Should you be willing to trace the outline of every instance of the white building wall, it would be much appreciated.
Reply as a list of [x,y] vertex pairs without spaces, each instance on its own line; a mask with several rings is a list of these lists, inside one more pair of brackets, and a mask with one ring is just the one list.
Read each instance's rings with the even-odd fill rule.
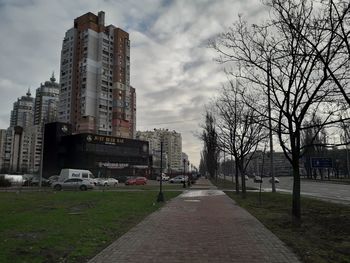
[[64,122],[70,122],[70,115],[71,95],[73,76],[74,71],[73,68],[74,52],[76,37],[76,30],[73,28],[66,32],[65,37],[63,41],[61,53],[61,57],[60,80],[60,97],[58,109],[58,117],[59,121]]

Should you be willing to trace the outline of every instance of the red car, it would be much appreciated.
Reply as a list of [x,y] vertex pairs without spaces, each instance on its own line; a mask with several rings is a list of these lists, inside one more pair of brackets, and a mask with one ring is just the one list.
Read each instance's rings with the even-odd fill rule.
[[125,183],[125,185],[145,185],[147,183],[147,179],[144,177],[138,177],[136,178],[132,178],[128,179]]

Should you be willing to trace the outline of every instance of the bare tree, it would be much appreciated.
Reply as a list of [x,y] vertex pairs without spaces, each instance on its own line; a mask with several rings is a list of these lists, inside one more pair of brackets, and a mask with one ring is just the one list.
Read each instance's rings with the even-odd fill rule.
[[205,163],[204,154],[204,149],[201,153],[201,155],[199,167],[199,171],[202,176],[204,176],[207,172],[207,168]]
[[[213,47],[219,52],[219,62],[224,63],[235,63],[240,65],[242,69],[239,74],[231,72],[241,79],[241,83],[248,89],[259,89],[261,94],[260,99],[251,103],[245,100],[257,114],[271,120],[273,132],[277,135],[281,147],[286,157],[293,167],[293,194],[292,213],[294,221],[299,223],[301,216],[299,160],[302,155],[301,135],[303,131],[312,128],[322,129],[339,122],[340,105],[337,103],[333,80],[329,75],[328,71],[316,50],[307,43],[306,39],[297,34],[295,28],[300,32],[320,45],[325,41],[309,27],[312,18],[312,5],[307,5],[307,1],[288,0],[284,1],[267,1],[271,8],[271,20],[264,24],[249,26],[240,18],[228,32],[223,34],[213,43]],[[277,2],[283,4],[284,12],[290,14],[291,23],[293,27],[283,21],[280,15],[279,5],[274,4]],[[312,126],[308,124],[314,112],[318,112],[322,120],[321,124]],[[271,115],[266,114],[267,96],[270,92]]]
[[234,84],[231,80],[228,86],[223,87],[221,96],[216,100],[217,116],[218,137],[220,142],[220,146],[226,151],[235,157],[236,177],[236,192],[239,192],[238,172],[241,176],[242,194],[244,198],[246,191],[245,179],[246,170],[259,145],[262,140],[266,139],[266,133],[261,121],[261,116],[257,115],[256,111],[247,105],[241,97],[243,91],[239,89],[238,83]]
[[[268,2],[278,17],[279,22],[283,24],[299,37],[303,39],[305,45],[309,46],[316,54],[323,66],[346,101],[349,106],[350,104],[349,82],[350,56],[350,2],[341,0],[323,0],[319,1],[316,11],[311,0],[290,1],[280,0],[273,0]],[[290,12],[290,5],[301,5],[309,18],[304,21],[307,31],[295,25],[297,18],[297,13]]]
[[[316,114],[313,119],[305,124],[311,127],[315,127],[305,130],[302,134],[302,145],[301,150],[303,151],[304,165],[308,178],[312,178],[313,175],[316,180],[317,173],[313,173],[311,165],[311,158],[316,156],[323,155],[327,149],[326,147],[327,143],[327,133],[325,129],[319,129],[318,127],[322,125],[322,121]],[[322,170],[321,175],[323,178]]]
[[206,167],[209,174],[211,178],[215,178],[216,172],[218,168],[219,149],[218,142],[218,137],[215,124],[215,120],[213,114],[208,110],[207,110],[205,118],[205,124],[203,128],[203,132],[201,138],[203,140],[204,144],[203,156],[204,158]]

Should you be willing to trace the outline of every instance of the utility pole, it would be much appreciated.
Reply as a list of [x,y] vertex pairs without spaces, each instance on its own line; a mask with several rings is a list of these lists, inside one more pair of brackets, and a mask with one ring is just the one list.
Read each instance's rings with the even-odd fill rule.
[[268,58],[267,65],[267,83],[268,103],[268,112],[269,126],[269,130],[270,150],[270,171],[272,187],[272,191],[273,193],[276,192],[275,181],[274,171],[273,152],[273,141],[272,128],[271,111],[270,84],[271,86],[270,80],[271,66],[270,61]]
[[164,202],[164,196],[162,190],[163,173],[163,138],[161,138],[160,153],[161,153],[160,160],[160,190],[158,195],[157,202]]
[[350,178],[350,166],[349,164],[350,162],[348,145],[349,135],[347,127],[343,120],[342,119],[342,123],[345,136],[345,140],[346,146],[345,144],[346,150],[346,158],[347,162],[346,160],[347,173],[347,177]]

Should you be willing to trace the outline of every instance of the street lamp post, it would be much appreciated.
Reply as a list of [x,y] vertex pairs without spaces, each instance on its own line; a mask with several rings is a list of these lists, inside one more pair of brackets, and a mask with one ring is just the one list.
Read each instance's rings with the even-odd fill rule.
[[185,175],[185,171],[186,159],[183,159],[183,179],[184,177],[183,182],[183,188],[186,188]]
[[162,183],[163,179],[162,177],[162,173],[163,165],[162,167],[163,161],[163,140],[161,140],[161,147],[160,156],[161,154],[160,161],[160,190],[158,195],[157,202],[164,202],[164,196],[162,190]]
[[189,166],[190,168],[190,162],[188,161],[187,165],[188,163],[188,175],[189,173],[188,180],[188,187],[192,186],[191,185],[190,176]]

